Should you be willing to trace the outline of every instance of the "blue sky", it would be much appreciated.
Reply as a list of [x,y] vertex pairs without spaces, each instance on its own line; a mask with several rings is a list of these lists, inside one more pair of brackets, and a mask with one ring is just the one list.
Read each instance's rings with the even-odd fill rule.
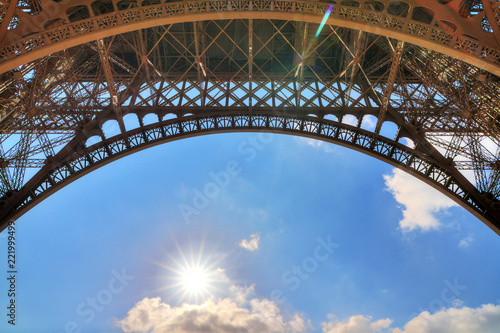
[[[16,222],[18,266],[16,327],[6,321],[7,281],[2,278],[0,285],[2,308],[1,332],[187,332],[205,329],[215,332],[287,332],[360,333],[467,332],[500,332],[500,268],[496,254],[500,252],[500,241],[497,235],[469,213],[418,181],[371,157],[334,145],[297,137],[259,133],[213,135],[187,139],[151,148],[114,162],[76,181],[39,204]],[[201,267],[207,277],[206,286],[197,293],[187,290],[182,272],[193,266]],[[0,246],[6,254],[5,231],[0,237]]]

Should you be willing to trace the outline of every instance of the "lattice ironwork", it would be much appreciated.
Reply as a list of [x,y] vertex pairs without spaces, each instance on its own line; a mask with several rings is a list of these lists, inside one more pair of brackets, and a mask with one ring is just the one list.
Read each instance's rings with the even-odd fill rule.
[[424,8],[420,1],[338,1],[322,33],[315,37],[316,31],[329,3],[321,1],[263,0],[143,1],[122,0],[74,1],[33,1],[0,2],[0,123],[0,218],[4,229],[7,219],[16,218],[61,187],[106,163],[152,145],[192,136],[218,132],[265,131],[300,135],[340,144],[369,154],[407,171],[438,189],[459,203],[500,234],[500,51],[498,29],[499,2],[454,0],[445,4],[429,1]]

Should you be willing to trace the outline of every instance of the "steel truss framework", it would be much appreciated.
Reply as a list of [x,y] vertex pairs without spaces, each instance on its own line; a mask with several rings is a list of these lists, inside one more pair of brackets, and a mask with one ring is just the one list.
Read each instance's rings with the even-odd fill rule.
[[12,0],[0,2],[0,164],[0,210],[1,228],[68,183],[113,160],[153,145],[198,135],[223,132],[264,131],[304,136],[347,146],[383,160],[416,176],[452,198],[500,234],[500,78],[500,1],[430,1],[423,8],[420,1],[337,1],[328,23],[317,37],[316,32],[329,3],[318,1],[264,0],[210,1],[110,0],[86,1]]

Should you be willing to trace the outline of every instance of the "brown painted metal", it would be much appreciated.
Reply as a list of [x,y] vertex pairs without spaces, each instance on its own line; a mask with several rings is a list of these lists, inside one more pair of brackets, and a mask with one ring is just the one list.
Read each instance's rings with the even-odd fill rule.
[[[329,2],[282,0],[241,0],[165,1],[142,5],[133,1],[34,0],[30,2],[34,15],[29,15],[28,9],[17,7],[11,17],[18,17],[18,26],[6,31],[0,49],[0,218],[3,230],[8,219],[16,218],[55,191],[102,165],[149,146],[193,136],[220,132],[265,131],[305,136],[347,146],[383,160],[416,176],[451,197],[500,235],[500,47],[498,43],[499,4],[488,1],[454,0],[446,4],[416,1],[343,1],[337,4],[321,34],[316,39],[315,34]],[[139,128],[130,128],[132,117]],[[393,125],[394,133],[386,132]]]

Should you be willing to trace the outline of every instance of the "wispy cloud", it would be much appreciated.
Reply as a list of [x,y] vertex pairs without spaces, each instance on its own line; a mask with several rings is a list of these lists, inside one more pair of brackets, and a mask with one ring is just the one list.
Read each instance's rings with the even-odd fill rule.
[[330,143],[323,141],[315,139],[300,137],[295,137],[295,139],[299,142],[304,143],[309,146],[327,153],[330,153],[335,152],[334,146]]
[[412,176],[398,169],[394,169],[392,175],[384,175],[385,183],[388,189],[393,195],[397,202],[403,205],[403,218],[399,223],[400,228],[404,232],[420,229],[422,231],[427,231],[440,228],[441,223],[434,214],[445,211],[449,208],[457,205],[452,200],[423,182]]
[[240,241],[238,245],[243,248],[247,250],[252,252],[258,250],[259,248],[260,235],[257,233],[250,235],[250,239],[244,239]]
[[464,248],[465,248],[469,247],[472,242],[474,241],[473,237],[469,235],[469,236],[466,237],[460,240],[459,245],[459,247]]

